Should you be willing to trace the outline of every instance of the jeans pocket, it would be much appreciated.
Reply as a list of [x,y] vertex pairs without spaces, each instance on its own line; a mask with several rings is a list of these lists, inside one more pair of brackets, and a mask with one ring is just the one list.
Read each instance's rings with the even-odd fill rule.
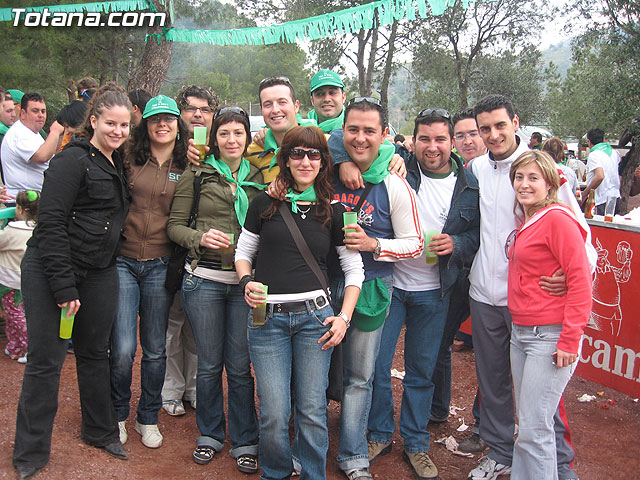
[[[314,310],[311,311],[311,314],[316,321],[320,324],[324,326],[324,321],[329,317],[334,315],[333,309],[330,305],[326,305],[326,306],[320,309]],[[326,325],[326,326],[330,328],[330,325]]]
[[248,323],[247,328],[250,330],[258,330],[264,328],[267,324],[269,320],[270,316],[269,312],[265,315],[265,319],[264,323],[260,324],[255,324],[253,318],[253,313],[254,313],[253,309],[249,309],[248,319]]
[[202,279],[193,275],[189,274],[185,274],[183,278],[182,288],[183,292],[192,292],[198,289],[202,281]]

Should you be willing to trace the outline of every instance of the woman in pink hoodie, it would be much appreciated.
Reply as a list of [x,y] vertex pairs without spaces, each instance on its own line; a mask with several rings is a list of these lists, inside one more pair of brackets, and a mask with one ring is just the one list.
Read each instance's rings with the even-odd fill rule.
[[[521,227],[510,236],[505,247],[509,262],[508,306],[513,320],[511,343],[511,368],[514,381],[519,428],[514,449],[511,480],[534,479],[554,480],[558,478],[553,417],[565,388],[575,369],[581,335],[588,319],[591,307],[591,278],[588,260],[583,247],[587,233],[567,206],[559,203],[557,197],[560,180],[556,165],[549,155],[533,149],[524,153],[513,162],[510,172],[510,176],[516,197],[514,212],[525,216]],[[566,277],[567,291],[565,295],[553,296],[539,287],[539,275],[552,275],[560,268]]]

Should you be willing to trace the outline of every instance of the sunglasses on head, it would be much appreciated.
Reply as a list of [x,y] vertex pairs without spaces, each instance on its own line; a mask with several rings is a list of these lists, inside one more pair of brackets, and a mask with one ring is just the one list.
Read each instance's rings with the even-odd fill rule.
[[317,161],[321,160],[322,156],[320,150],[316,149],[309,149],[295,148],[290,151],[289,156],[290,160],[303,160],[306,155],[310,161]]
[[438,116],[446,119],[450,119],[450,114],[447,110],[439,108],[426,108],[419,112],[417,117],[418,119],[426,117],[434,116]]
[[239,114],[247,118],[249,118],[248,114],[241,107],[233,106],[226,106],[228,107],[223,107],[218,110],[215,114],[214,116],[214,120],[218,118],[221,115],[229,112]]
[[372,97],[355,97],[348,101],[347,106],[358,103],[366,102],[369,103],[382,107],[382,104],[380,100],[376,98]]
[[260,81],[259,87],[262,87],[262,85],[273,82],[283,82],[290,86],[291,82],[289,78],[285,76],[271,76],[265,78]]

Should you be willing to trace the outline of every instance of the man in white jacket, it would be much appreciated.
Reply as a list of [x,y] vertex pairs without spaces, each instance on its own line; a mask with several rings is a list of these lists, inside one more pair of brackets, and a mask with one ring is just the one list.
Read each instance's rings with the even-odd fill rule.
[[[519,120],[510,101],[502,95],[489,95],[480,100],[473,110],[480,134],[489,151],[472,162],[472,171],[479,180],[481,221],[480,232],[480,246],[470,272],[470,302],[477,375],[481,394],[480,413],[480,436],[491,448],[477,467],[470,472],[468,478],[475,480],[489,480],[510,473],[514,441],[514,408],[510,362],[511,317],[507,308],[508,259],[505,253],[505,245],[509,236],[523,222],[514,213],[515,194],[509,178],[511,163],[529,148],[515,135],[519,127]],[[555,417],[558,475],[559,480],[578,479],[570,464],[574,457],[562,400]],[[552,277],[541,277],[540,286],[552,295],[561,295],[567,292],[563,273],[559,271]],[[564,181],[559,192],[560,200],[573,208],[580,222],[589,230],[571,189]],[[594,251],[589,238],[587,248],[590,260],[594,264]]]

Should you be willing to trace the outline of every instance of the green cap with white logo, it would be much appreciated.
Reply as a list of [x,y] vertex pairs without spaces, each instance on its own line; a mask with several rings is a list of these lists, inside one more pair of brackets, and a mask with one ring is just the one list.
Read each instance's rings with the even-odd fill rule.
[[159,95],[149,100],[146,105],[142,117],[145,119],[151,116],[162,113],[166,113],[173,114],[180,117],[180,112],[175,101],[171,98],[163,95]]
[[339,75],[333,71],[328,69],[321,69],[313,76],[310,82],[310,91],[312,92],[321,87],[326,86],[333,86],[337,87],[344,88],[344,84]]

